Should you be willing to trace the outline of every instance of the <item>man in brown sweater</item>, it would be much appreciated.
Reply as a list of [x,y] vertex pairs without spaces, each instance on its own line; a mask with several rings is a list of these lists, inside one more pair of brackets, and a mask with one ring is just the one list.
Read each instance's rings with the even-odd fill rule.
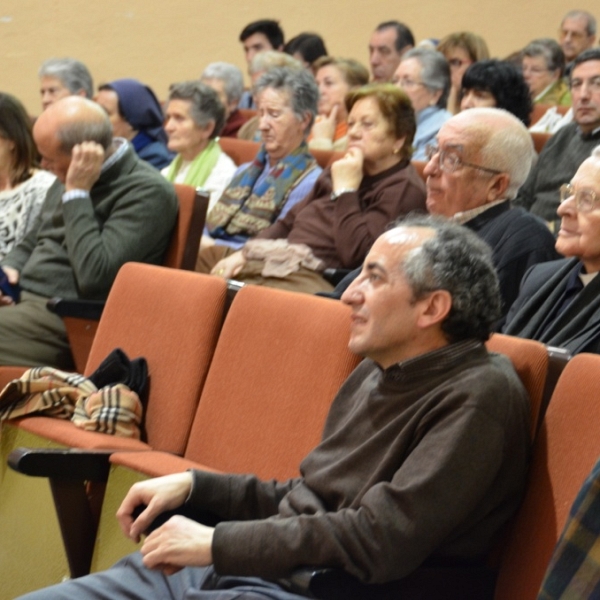
[[377,239],[361,272],[342,298],[352,309],[349,349],[367,357],[342,386],[330,410],[321,442],[301,463],[301,477],[285,482],[262,482],[251,476],[188,472],[134,484],[116,515],[125,534],[137,541],[161,512],[182,507],[215,515],[220,522],[213,528],[177,514],[147,536],[140,553],[127,557],[107,571],[36,592],[26,598],[269,598],[290,600],[302,593],[290,583],[300,567],[335,568],[353,580],[351,597],[372,598],[373,585],[395,581],[390,598],[487,598],[480,586],[485,556],[496,533],[516,509],[523,489],[529,445],[528,399],[507,358],[488,354],[484,345],[500,309],[498,285],[487,247],[469,230],[429,217],[411,218]]

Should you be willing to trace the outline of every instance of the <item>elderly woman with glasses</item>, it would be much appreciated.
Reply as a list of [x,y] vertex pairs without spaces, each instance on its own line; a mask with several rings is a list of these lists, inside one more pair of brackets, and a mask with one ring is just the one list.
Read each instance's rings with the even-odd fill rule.
[[556,41],[548,38],[542,38],[531,42],[522,50],[522,70],[524,78],[529,87],[532,100],[536,104],[571,106],[571,96],[568,86],[563,78],[565,67],[565,59],[563,51]]
[[557,211],[561,221],[556,241],[556,249],[565,259],[540,264],[531,269],[523,279],[520,293],[510,310],[503,332],[508,334],[541,341],[546,344],[566,348],[572,353],[587,352],[600,353],[600,238],[600,145],[593,150],[591,157],[584,161],[570,182],[561,188],[561,203]]
[[434,140],[440,128],[452,115],[446,110],[446,106],[450,85],[450,72],[447,61],[441,53],[428,48],[415,48],[405,53],[393,77],[393,83],[405,91],[411,101],[415,111],[417,128],[413,144],[413,160],[425,160],[426,156],[425,151],[426,146]]

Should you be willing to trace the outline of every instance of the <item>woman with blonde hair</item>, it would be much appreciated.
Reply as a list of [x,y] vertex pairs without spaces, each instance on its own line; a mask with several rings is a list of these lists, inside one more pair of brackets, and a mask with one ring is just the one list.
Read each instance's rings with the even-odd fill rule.
[[450,34],[441,40],[437,48],[446,58],[450,66],[451,78],[451,87],[448,101],[447,108],[451,113],[455,114],[460,111],[460,95],[462,84],[462,78],[467,68],[472,64],[478,61],[490,58],[490,54],[485,40],[480,36],[471,32],[458,32]]
[[317,149],[343,151],[347,148],[347,118],[348,114],[345,104],[345,97],[349,92],[369,82],[369,73],[367,68],[357,61],[352,59],[328,57],[322,57],[314,63],[315,76],[319,91],[318,115],[312,128],[308,142],[310,149]]

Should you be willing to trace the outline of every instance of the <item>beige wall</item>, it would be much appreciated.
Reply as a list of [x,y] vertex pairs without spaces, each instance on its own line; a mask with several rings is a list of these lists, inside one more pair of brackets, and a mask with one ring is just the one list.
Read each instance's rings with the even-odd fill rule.
[[[329,52],[334,55],[354,57],[366,63],[368,38],[375,25],[383,20],[398,19],[408,23],[418,40],[427,37],[440,37],[449,32],[467,29],[481,34],[487,41],[494,56],[503,56],[521,47],[535,37],[554,37],[563,14],[573,6],[557,0],[530,0],[526,2],[499,0],[406,0],[402,2],[345,0],[299,0],[285,2],[273,0],[169,0],[163,3],[144,0],[3,0],[0,11],[1,90],[16,94],[34,115],[40,111],[37,70],[43,60],[52,56],[72,56],[85,62],[92,72],[96,84],[122,77],[135,77],[152,86],[160,98],[165,98],[170,82],[197,77],[206,64],[215,60],[227,60],[245,68],[237,36],[245,24],[259,18],[274,18],[280,21],[288,38],[302,31],[310,30],[320,33],[326,40]],[[599,13],[597,1],[581,0],[575,7]]]

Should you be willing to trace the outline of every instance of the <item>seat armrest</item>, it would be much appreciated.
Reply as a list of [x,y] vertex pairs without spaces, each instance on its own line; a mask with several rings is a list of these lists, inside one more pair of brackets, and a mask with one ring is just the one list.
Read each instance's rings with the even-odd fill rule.
[[48,300],[47,307],[50,311],[62,317],[69,317],[93,320],[99,320],[102,314],[105,305],[105,301],[91,300],[84,300],[80,299],[70,300],[56,297]]
[[89,574],[103,500],[110,467],[109,459],[111,451],[95,451],[71,449],[38,449],[18,448],[9,454],[8,463],[11,468],[26,475],[48,478],[52,492],[55,508],[71,576],[74,578]]
[[323,600],[396,600],[402,598],[439,598],[443,597],[447,600],[464,600],[465,598],[481,600],[493,600],[497,572],[494,568],[483,566],[427,567],[422,566],[404,578],[378,584],[365,583],[339,568],[320,568],[308,567],[295,570],[290,579],[290,591],[311,598]]
[[20,447],[11,452],[8,458],[8,464],[14,470],[25,475],[50,478],[56,480],[82,480],[100,482],[107,482],[110,464],[109,459],[112,451],[96,451],[72,449],[64,449],[24,448]]

